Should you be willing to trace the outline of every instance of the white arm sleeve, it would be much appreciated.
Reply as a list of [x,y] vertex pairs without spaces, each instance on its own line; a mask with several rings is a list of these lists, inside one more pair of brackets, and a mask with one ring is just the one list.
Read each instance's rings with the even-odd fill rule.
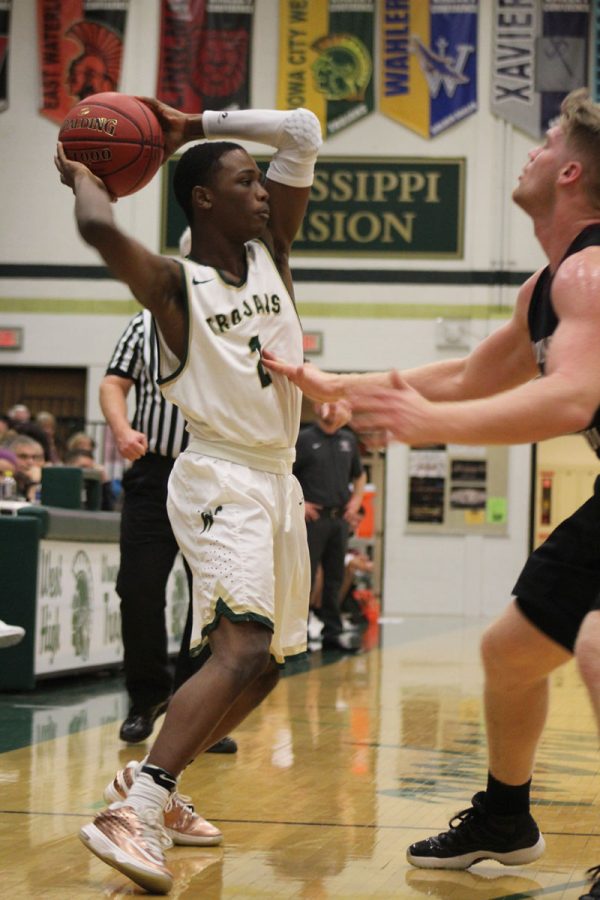
[[268,110],[249,110],[218,112],[203,111],[202,122],[205,135],[210,139],[238,138],[262,143],[275,147],[277,151],[271,160],[267,174],[270,180],[296,187],[309,187],[312,183],[315,163],[322,140],[319,120],[310,110],[300,108],[290,111]]

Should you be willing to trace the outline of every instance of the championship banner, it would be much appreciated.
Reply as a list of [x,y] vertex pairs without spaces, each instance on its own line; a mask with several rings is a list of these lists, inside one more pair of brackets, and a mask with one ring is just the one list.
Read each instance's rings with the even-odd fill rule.
[[403,0],[382,0],[380,22],[380,112],[427,138],[434,137],[477,110],[477,48],[478,0]]
[[280,43],[277,106],[282,109],[291,109],[302,106],[314,112],[319,119],[324,136],[335,134],[372,112],[374,107],[373,80],[374,0],[280,0]]
[[496,115],[507,120],[535,139],[540,137],[559,113],[562,100],[571,90],[588,85],[587,68],[589,17],[590,3],[585,0],[526,0],[510,10],[502,0],[495,0],[491,110]]
[[161,27],[157,97],[166,103],[186,113],[199,113],[206,109],[225,110],[248,108],[250,99],[250,81],[251,41],[254,6],[254,0],[161,0]]
[[8,109],[8,53],[9,47],[11,0],[0,0],[0,112]]
[[38,0],[37,6],[39,55],[42,85],[42,114],[59,124],[74,104],[92,94],[119,89],[123,43],[129,0]]

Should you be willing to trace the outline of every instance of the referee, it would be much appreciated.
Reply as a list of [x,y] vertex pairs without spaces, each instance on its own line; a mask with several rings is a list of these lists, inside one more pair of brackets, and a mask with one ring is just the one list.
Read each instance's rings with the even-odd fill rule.
[[[165,711],[172,691],[199,668],[199,661],[189,656],[191,625],[191,603],[173,682],[169,660],[165,617],[167,581],[179,549],[168,518],[166,505],[168,480],[176,457],[187,446],[188,436],[183,417],[177,408],[163,398],[157,385],[158,369],[157,345],[154,322],[149,310],[143,310],[132,318],[119,340],[100,386],[100,405],[122,457],[132,463],[123,476],[123,500],[120,529],[120,564],[116,585],[120,600],[125,678],[129,699],[129,712],[120,729],[119,737],[128,743],[141,742],[151,735],[156,718]],[[212,752],[236,752],[236,742],[226,736],[211,748]],[[130,424],[127,400],[131,387],[135,387],[135,411]],[[186,564],[189,588],[190,574]]]

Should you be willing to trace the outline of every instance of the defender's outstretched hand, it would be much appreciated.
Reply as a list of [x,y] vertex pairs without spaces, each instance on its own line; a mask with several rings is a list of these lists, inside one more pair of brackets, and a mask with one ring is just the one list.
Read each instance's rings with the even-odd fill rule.
[[268,369],[284,376],[301,389],[304,394],[314,401],[325,402],[331,402],[341,398],[343,393],[343,388],[339,375],[324,372],[317,367],[310,363],[305,363],[299,366],[292,365],[285,362],[266,350],[262,349],[261,354],[263,366]]
[[350,404],[347,400],[339,400],[335,401],[322,402],[320,410],[322,419],[331,427],[336,431],[351,422],[352,415],[352,410]]
[[436,404],[431,403],[407,383],[397,371],[391,371],[390,376],[391,386],[387,387],[360,381],[353,382],[346,390],[346,396],[352,406],[352,427],[365,436],[365,442],[370,446],[384,446],[394,440],[410,444],[427,443],[436,441],[435,422],[434,416]]

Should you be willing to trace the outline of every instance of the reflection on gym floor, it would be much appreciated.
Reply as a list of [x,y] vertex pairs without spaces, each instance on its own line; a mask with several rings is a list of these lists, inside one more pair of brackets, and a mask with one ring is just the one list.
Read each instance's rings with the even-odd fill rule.
[[[587,867],[600,863],[597,735],[585,692],[572,663],[553,677],[550,713],[533,786],[534,814],[547,839],[546,855],[528,867],[505,868],[494,862],[482,863],[465,872],[415,870],[404,861],[407,844],[441,830],[455,812],[468,806],[473,793],[485,785],[486,763],[478,640],[484,621],[424,617],[384,623],[367,631],[364,650],[356,655],[314,652],[299,662],[268,699],[235,733],[240,748],[235,756],[208,754],[185,771],[180,790],[191,795],[199,811],[223,830],[225,842],[220,848],[173,848],[166,853],[175,878],[172,898],[309,898],[413,898],[425,896],[455,900],[505,900],[530,897],[575,900],[582,892]],[[63,900],[140,895],[141,890],[87,852],[77,838],[78,829],[102,804],[102,790],[118,766],[145,755],[147,745],[125,746],[116,735],[128,703],[119,674],[41,682],[33,693],[0,694],[0,850],[3,862],[2,895],[10,899],[43,896]]]

